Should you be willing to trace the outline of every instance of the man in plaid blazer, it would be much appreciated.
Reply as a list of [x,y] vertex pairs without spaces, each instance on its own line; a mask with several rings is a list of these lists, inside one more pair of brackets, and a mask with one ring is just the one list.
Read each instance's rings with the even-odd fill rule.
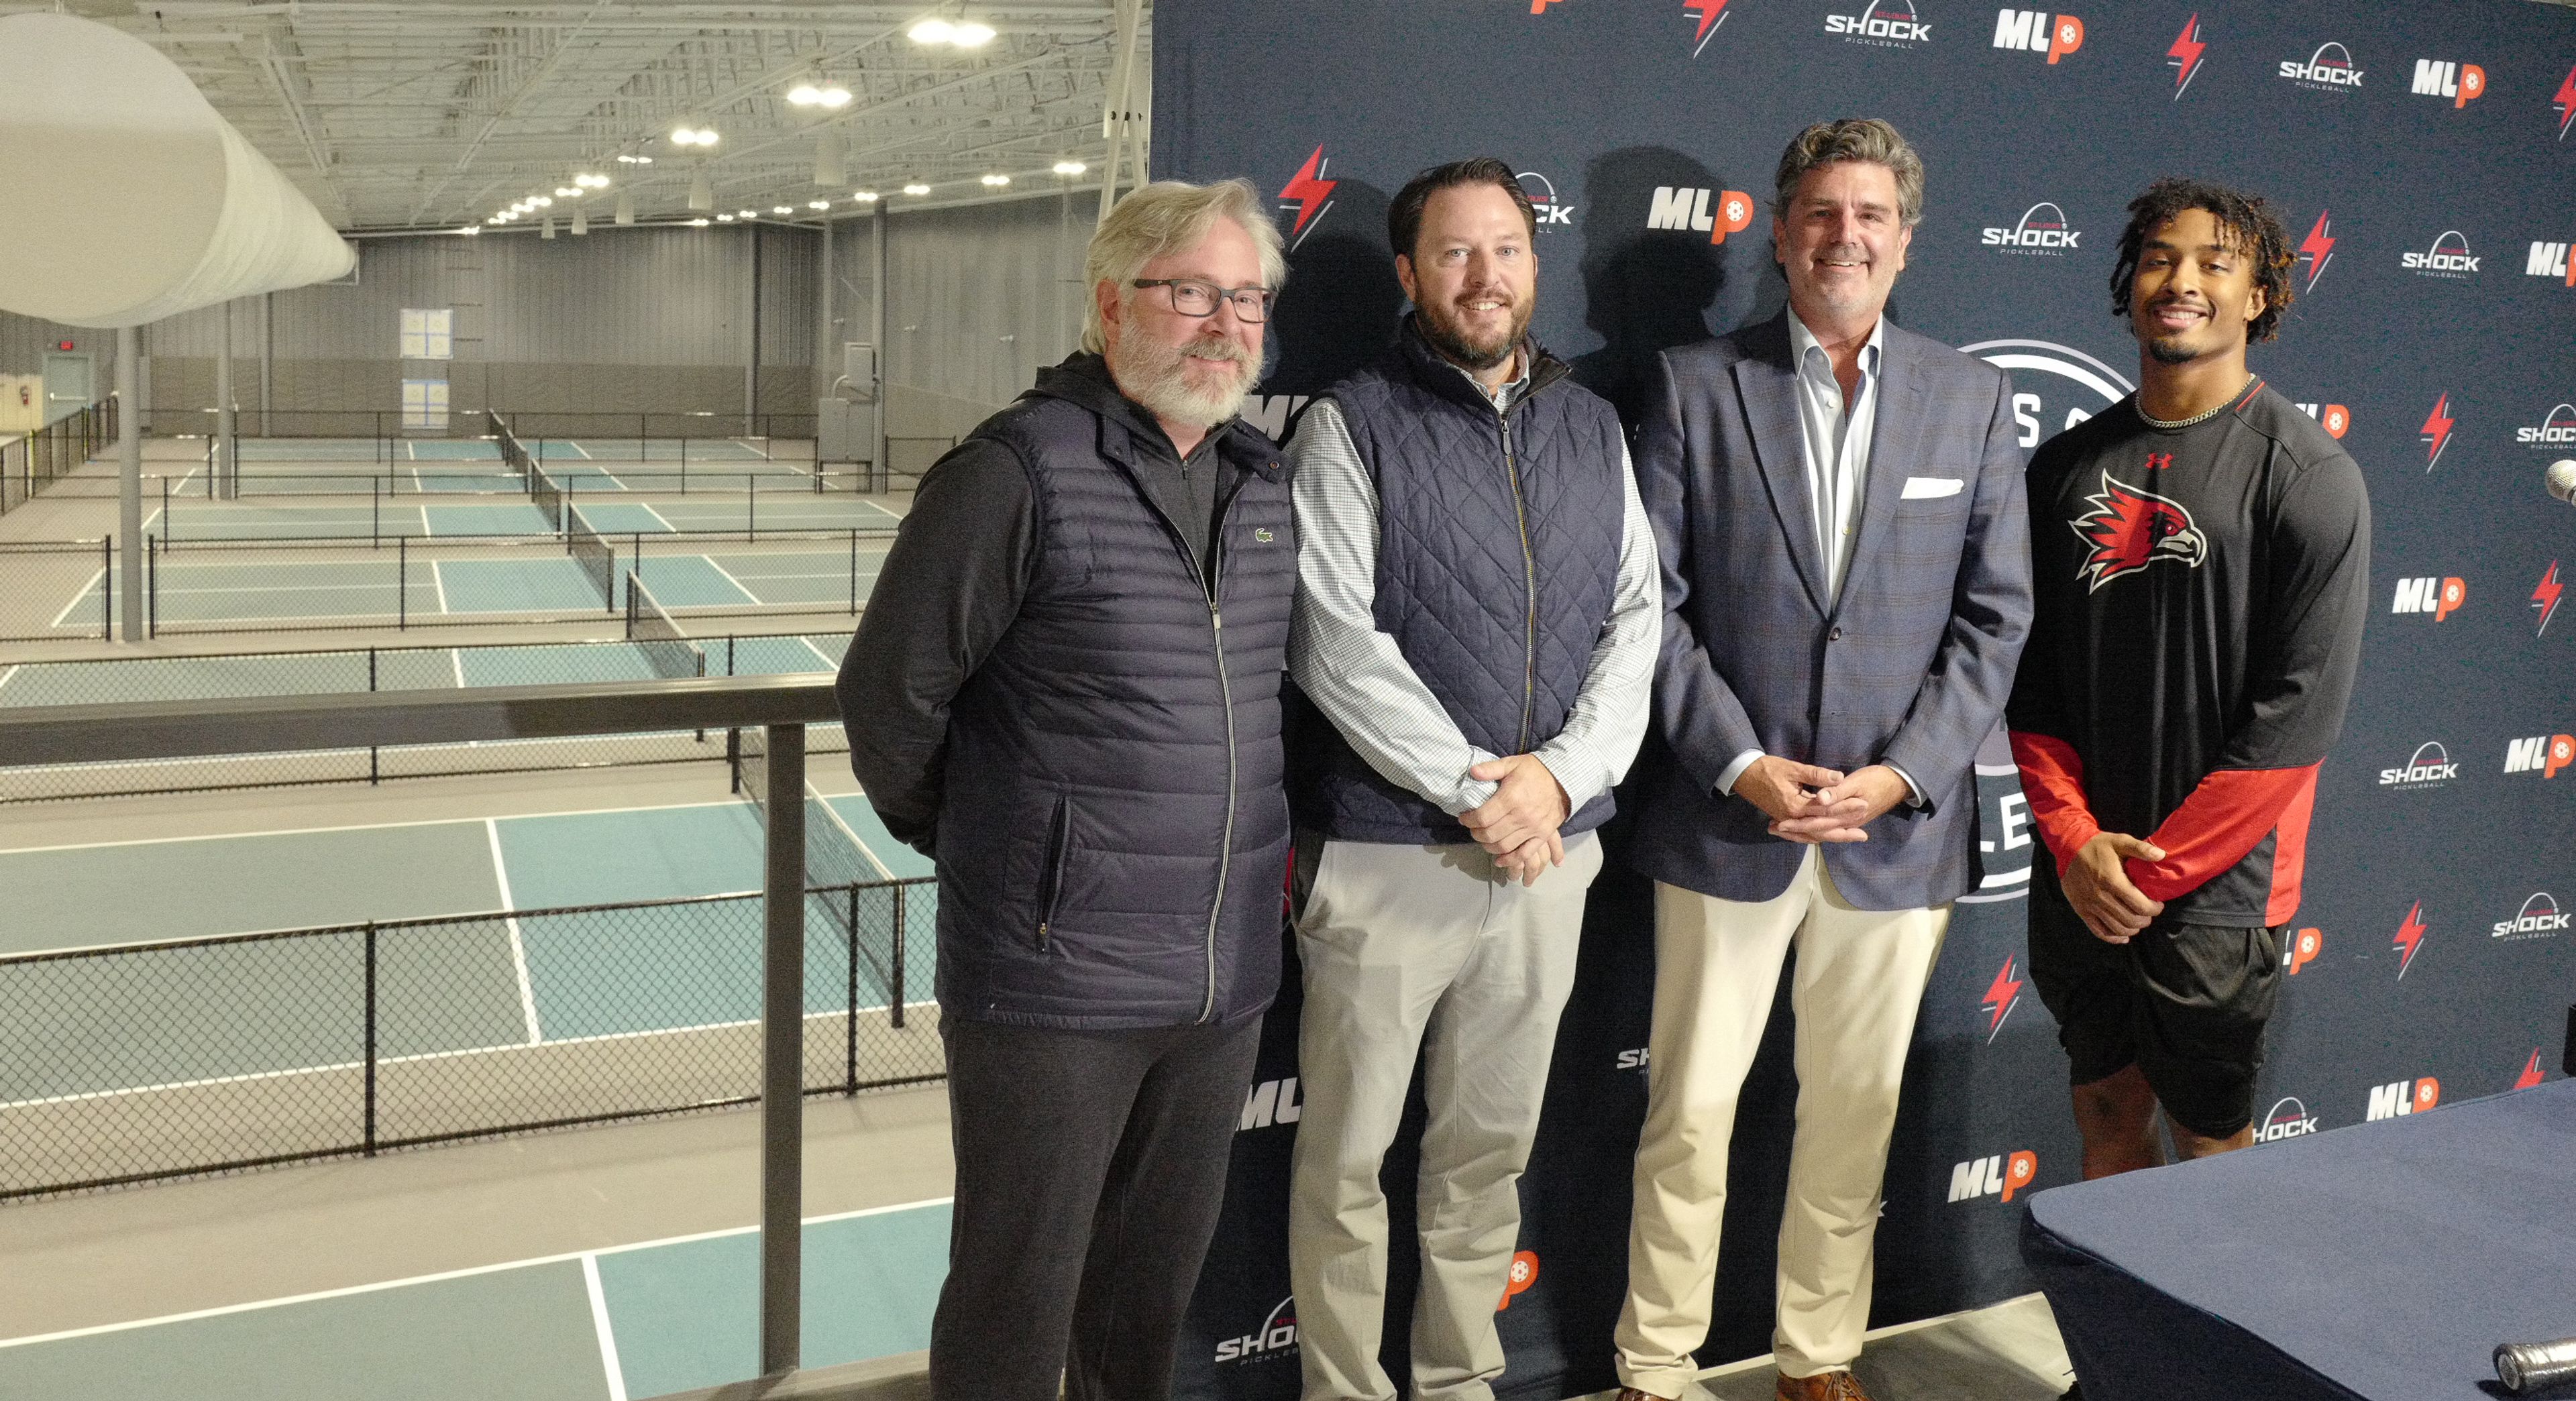
[[1883,312],[1922,206],[1921,160],[1884,121],[1820,123],[1793,140],[1779,167],[1773,233],[1790,305],[1771,321],[1664,355],[1633,455],[1662,563],[1666,614],[1654,727],[1670,761],[1645,764],[1631,863],[1657,881],[1657,984],[1650,1039],[1649,1110],[1636,1161],[1629,1295],[1617,1332],[1623,1398],[1679,1397],[1709,1322],[1732,1121],[1788,952],[1797,949],[1793,994],[1800,1101],[1780,1243],[1775,1352],[1783,1401],[1867,1401],[1851,1370],[1868,1317],[1880,1187],[1913,1020],[1956,898],[1979,883],[1974,756],[2007,697],[2032,612],[2023,464],[2008,382],[2001,371],[1889,323]]

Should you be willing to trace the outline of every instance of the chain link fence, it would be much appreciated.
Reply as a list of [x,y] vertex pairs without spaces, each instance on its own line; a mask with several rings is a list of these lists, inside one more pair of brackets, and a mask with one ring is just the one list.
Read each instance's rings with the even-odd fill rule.
[[[639,636],[634,640],[505,643],[459,648],[429,646],[81,660],[0,666],[0,706],[32,706],[326,694],[649,679],[661,674],[654,653],[668,638]],[[731,760],[735,752],[728,732],[671,731],[465,744],[435,744],[87,764],[0,767],[0,803],[334,783],[381,783],[390,779]],[[685,641],[704,651],[709,676],[829,671],[847,648],[847,633],[690,637]],[[808,727],[809,750],[846,753],[845,730],[833,724]]]
[[[554,1128],[643,1118],[757,1102],[761,1078],[762,896],[747,894],[432,918],[0,956],[0,1201]],[[936,893],[929,877],[809,889],[805,901],[804,1093],[842,1095],[939,1079],[946,1073],[931,988]]]
[[13,510],[117,441],[119,429],[119,400],[109,399],[95,403],[23,437],[0,443],[0,515]]

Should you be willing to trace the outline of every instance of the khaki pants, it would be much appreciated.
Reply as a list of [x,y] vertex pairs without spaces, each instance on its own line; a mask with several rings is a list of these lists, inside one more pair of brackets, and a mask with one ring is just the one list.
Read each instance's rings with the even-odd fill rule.
[[1307,893],[1298,923],[1304,992],[1300,1053],[1303,1105],[1294,1152],[1290,1206],[1290,1258],[1306,1401],[1392,1401],[1398,1392],[1378,1362],[1385,1312],[1388,1223],[1379,1170],[1402,1116],[1417,1057],[1423,1062],[1428,1113],[1416,1186],[1421,1280],[1412,1320],[1412,1398],[1487,1401],[1505,1363],[1494,1325],[1521,1220],[1516,1186],[1532,1147],[1560,1012],[1572,987],[1585,895],[1601,864],[1600,843],[1588,833],[1567,841],[1565,862],[1525,888],[1498,875],[1490,857],[1473,845],[1426,846],[1300,841],[1298,878]]
[[1883,1173],[1916,1013],[1949,920],[1949,909],[1866,912],[1843,901],[1812,847],[1787,891],[1767,902],[1733,902],[1658,883],[1656,894],[1657,975],[1650,1038],[1647,1117],[1635,1162],[1629,1293],[1616,1332],[1620,1382],[1661,1397],[1678,1397],[1699,1369],[1691,1354],[1707,1337],[1724,1207],[1729,1144],[1741,1087],[1760,1043],[1785,957],[1794,944],[1795,1069],[1800,1087],[1785,1209],[1780,1227],[1775,1354],[1780,1371],[1800,1378],[1847,1366],[1858,1356],[1868,1317]]

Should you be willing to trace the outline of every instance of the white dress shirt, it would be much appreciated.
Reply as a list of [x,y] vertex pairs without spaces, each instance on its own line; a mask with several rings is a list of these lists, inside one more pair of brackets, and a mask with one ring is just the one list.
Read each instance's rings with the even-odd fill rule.
[[[1825,571],[1826,606],[1832,608],[1848,568],[1867,486],[1886,325],[1885,315],[1879,316],[1858,356],[1858,382],[1847,403],[1827,350],[1792,308],[1787,314],[1795,372],[1801,434],[1801,453],[1816,532],[1815,543]],[[1719,778],[1718,791],[1730,794],[1738,778],[1764,751],[1750,749],[1736,756]],[[1910,802],[1919,806],[1922,799],[1910,776],[1896,770],[1907,782]]]

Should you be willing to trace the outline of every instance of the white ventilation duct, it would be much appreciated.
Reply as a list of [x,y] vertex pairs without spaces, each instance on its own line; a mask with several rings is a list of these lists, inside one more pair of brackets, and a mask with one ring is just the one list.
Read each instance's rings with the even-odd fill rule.
[[0,192],[0,310],[87,327],[132,327],[227,300],[339,278],[352,270],[356,255],[302,193],[212,108],[180,69],[145,43],[105,25],[61,13],[0,15]]
[[836,187],[846,184],[844,154],[845,148],[841,132],[836,128],[824,128],[816,134],[814,181],[817,186]]

